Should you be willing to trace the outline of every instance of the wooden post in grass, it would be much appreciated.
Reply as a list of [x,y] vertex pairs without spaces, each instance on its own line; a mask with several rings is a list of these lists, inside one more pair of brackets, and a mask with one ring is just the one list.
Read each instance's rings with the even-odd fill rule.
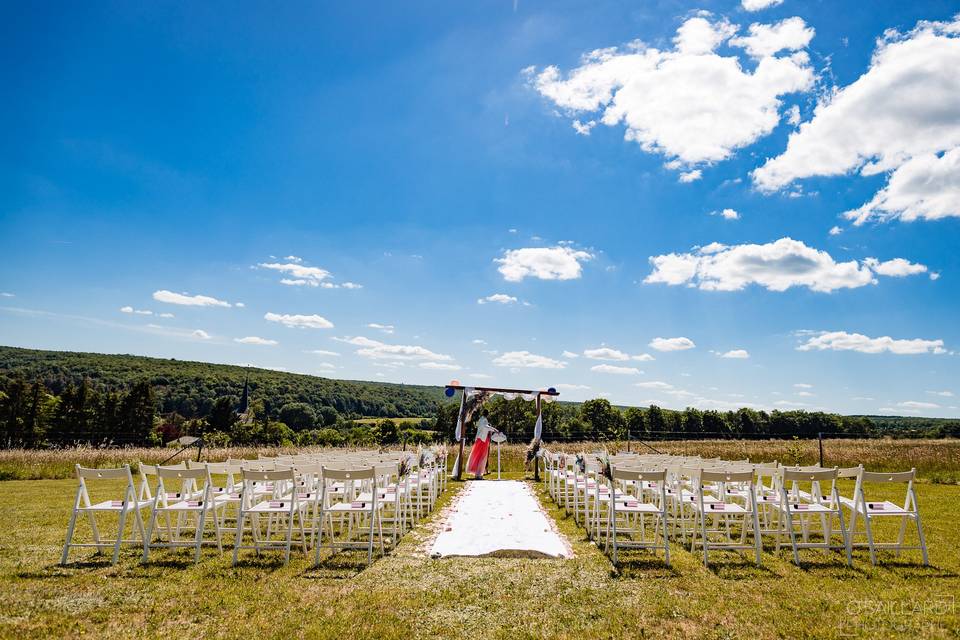
[[819,467],[823,467],[824,460],[823,451],[823,438],[822,440],[823,433],[818,431],[819,460]]

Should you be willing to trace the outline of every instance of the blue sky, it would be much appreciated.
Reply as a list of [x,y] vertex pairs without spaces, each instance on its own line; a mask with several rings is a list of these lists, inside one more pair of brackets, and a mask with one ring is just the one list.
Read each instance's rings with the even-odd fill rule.
[[5,16],[0,187],[0,343],[16,346],[148,355],[261,366],[332,377],[437,384],[456,378],[466,383],[559,388],[565,399],[603,396],[622,404],[823,409],[851,413],[953,416],[960,414],[958,293],[960,212],[960,16],[956,2],[561,2],[358,3],[202,4],[7,6]]

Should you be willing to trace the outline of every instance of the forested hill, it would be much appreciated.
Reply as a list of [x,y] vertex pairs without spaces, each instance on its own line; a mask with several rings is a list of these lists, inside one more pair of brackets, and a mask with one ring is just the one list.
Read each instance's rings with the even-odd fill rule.
[[208,415],[217,397],[241,395],[245,378],[249,374],[251,399],[261,400],[268,415],[276,416],[282,406],[288,403],[304,402],[316,407],[332,406],[343,416],[398,417],[433,416],[444,397],[442,387],[419,386],[373,382],[338,380],[307,375],[238,366],[136,356],[37,350],[0,346],[0,389],[10,379],[21,376],[31,383],[40,380],[57,396],[70,384],[78,384],[86,378],[97,391],[120,391],[141,380],[150,382],[156,395],[161,413],[176,412],[187,419]]

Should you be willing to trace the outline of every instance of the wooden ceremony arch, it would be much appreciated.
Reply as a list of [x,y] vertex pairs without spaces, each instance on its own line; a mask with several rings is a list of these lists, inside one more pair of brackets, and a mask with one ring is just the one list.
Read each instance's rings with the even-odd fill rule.
[[[541,413],[541,400],[542,396],[556,397],[560,395],[554,387],[538,390],[463,385],[456,381],[452,381],[445,386],[445,392],[448,397],[453,397],[458,391],[462,393],[461,404],[457,420],[461,427],[459,437],[457,462],[453,478],[458,481],[462,479],[464,443],[466,439],[463,421],[466,407],[465,398],[469,391],[485,392],[492,394],[514,394],[522,396],[534,396],[533,400],[536,404],[538,418]],[[534,459],[534,468],[535,480],[539,480],[539,463]],[[535,434],[534,441],[538,438]]]

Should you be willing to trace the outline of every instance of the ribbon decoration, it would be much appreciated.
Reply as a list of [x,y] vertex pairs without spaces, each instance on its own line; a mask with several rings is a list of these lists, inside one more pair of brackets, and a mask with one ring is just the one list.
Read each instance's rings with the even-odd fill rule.
[[541,439],[543,427],[542,412],[538,410],[538,413],[534,431],[534,435],[533,437],[535,441],[540,441]]

